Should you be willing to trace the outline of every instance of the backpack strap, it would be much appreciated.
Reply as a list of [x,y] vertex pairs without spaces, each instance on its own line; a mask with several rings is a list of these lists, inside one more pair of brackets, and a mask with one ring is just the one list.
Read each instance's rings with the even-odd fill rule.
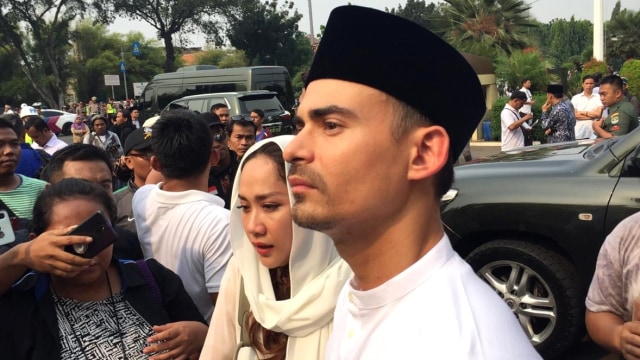
[[136,263],[141,271],[141,272],[147,283],[150,286],[152,298],[159,304],[163,304],[161,292],[153,274],[148,266],[145,259],[140,259],[135,261]]
[[240,326],[240,343],[238,343],[234,357],[234,360],[238,359],[238,355],[241,348],[246,347],[251,347],[249,334],[247,327],[247,320],[249,316],[250,312],[250,305],[244,289],[244,279],[241,279],[239,296],[238,303],[238,322]]

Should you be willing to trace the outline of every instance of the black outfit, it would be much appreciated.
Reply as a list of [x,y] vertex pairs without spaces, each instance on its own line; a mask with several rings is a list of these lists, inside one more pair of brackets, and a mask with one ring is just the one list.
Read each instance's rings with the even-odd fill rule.
[[[0,351],[2,358],[15,360],[28,359],[59,359],[61,350],[58,322],[54,300],[49,284],[51,279],[48,274],[37,273],[32,271],[27,274],[0,298]],[[124,298],[151,326],[180,321],[196,321],[206,324],[204,319],[186,291],[179,277],[152,258],[146,261],[155,279],[161,294],[160,299],[152,295],[153,287],[147,283],[142,272],[135,262],[127,261],[115,261],[120,271]]]
[[137,235],[137,231],[132,210],[132,197],[139,187],[130,178],[126,186],[113,193],[117,208],[117,214],[116,225],[128,230]]
[[136,129],[134,125],[131,123],[126,122],[126,123],[120,125],[116,124],[112,125],[108,130],[116,134],[120,140],[121,144],[124,146],[127,137]]
[[225,201],[225,208],[229,210],[230,208],[232,189],[235,177],[239,164],[238,156],[233,150],[229,150],[231,160],[230,165],[224,168],[216,166],[211,168],[208,180],[208,191],[214,193]]

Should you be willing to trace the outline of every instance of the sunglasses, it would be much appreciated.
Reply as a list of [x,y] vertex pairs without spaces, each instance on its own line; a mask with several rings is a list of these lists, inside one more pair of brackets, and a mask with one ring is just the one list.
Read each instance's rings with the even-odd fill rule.
[[131,153],[127,155],[130,156],[131,156],[146,160],[150,160],[150,159],[154,154],[149,152],[147,153]]
[[213,140],[220,142],[224,140],[225,138],[226,137],[224,132],[220,132],[213,134]]

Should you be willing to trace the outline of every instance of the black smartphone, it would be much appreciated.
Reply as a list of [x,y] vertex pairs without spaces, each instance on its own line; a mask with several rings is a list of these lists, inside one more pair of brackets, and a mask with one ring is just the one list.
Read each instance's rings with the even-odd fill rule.
[[66,251],[84,258],[92,258],[117,240],[118,236],[109,221],[101,211],[97,211],[96,213],[87,219],[81,224],[67,234],[68,235],[78,235],[91,237],[93,241],[87,244],[75,244],[66,246],[64,251]]

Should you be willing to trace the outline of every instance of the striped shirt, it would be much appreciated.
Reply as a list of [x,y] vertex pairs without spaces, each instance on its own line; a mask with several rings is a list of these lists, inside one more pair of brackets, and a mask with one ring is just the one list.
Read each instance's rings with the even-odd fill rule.
[[27,177],[17,174],[20,179],[20,183],[17,188],[10,191],[0,191],[0,198],[15,214],[19,218],[32,219],[32,213],[34,204],[37,198],[45,188],[47,183],[41,180]]

